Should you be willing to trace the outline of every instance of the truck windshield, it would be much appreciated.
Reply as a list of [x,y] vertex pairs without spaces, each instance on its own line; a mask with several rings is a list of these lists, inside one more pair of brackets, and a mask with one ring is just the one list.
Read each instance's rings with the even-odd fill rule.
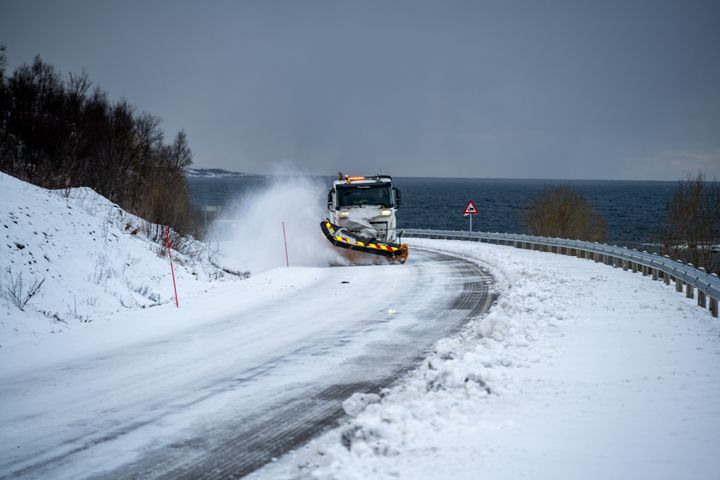
[[339,207],[344,207],[368,205],[380,205],[386,207],[392,207],[392,199],[390,185],[338,185],[337,190]]

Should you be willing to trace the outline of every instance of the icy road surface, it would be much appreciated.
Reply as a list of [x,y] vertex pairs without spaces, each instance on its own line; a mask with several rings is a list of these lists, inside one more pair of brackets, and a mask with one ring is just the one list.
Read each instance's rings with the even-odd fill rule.
[[140,312],[123,322],[78,332],[66,338],[53,337],[0,350],[0,478],[184,478],[227,478],[246,474],[336,423],[342,414],[341,403],[354,392],[375,392],[418,363],[435,341],[452,333],[488,307],[490,277],[475,264],[442,254],[413,250],[409,264],[367,267],[278,269],[237,284],[224,294],[188,299],[175,323],[164,318],[179,314],[167,306]]

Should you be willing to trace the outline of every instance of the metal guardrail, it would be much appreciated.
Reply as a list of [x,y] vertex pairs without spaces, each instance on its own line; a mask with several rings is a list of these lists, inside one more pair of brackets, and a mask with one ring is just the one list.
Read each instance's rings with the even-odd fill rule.
[[697,289],[697,302],[700,307],[709,309],[713,317],[718,317],[718,303],[720,299],[720,279],[717,275],[708,273],[690,264],[686,264],[668,257],[621,247],[591,242],[517,234],[436,230],[407,229],[403,232],[406,237],[462,240],[498,244],[586,258],[618,268],[635,272],[641,271],[644,276],[651,276],[653,280],[663,280],[667,285],[674,281],[677,292],[685,292],[687,298],[694,298]]

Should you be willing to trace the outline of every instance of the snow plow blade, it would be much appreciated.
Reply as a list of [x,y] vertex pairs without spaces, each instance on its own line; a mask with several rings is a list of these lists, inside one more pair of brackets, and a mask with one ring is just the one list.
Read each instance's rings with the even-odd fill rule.
[[328,219],[324,219],[321,223],[321,229],[328,240],[335,246],[344,250],[343,252],[351,261],[360,258],[357,254],[366,254],[383,257],[390,261],[395,262],[405,263],[409,254],[408,245],[384,242],[377,240],[365,240],[356,238],[349,232],[343,228],[331,223]]

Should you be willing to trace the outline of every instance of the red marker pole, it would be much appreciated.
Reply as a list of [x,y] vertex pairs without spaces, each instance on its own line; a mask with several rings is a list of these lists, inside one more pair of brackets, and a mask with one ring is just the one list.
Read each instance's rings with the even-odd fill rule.
[[176,303],[176,307],[180,308],[179,307],[179,302],[177,292],[175,275],[174,274],[174,270],[171,253],[171,245],[169,235],[169,226],[164,226],[166,242],[169,260],[170,260],[171,272],[173,282],[174,292]]
[[288,251],[287,247],[287,243],[285,227],[284,220],[282,223],[282,227],[284,243],[285,253],[286,263],[286,267],[289,267]]

